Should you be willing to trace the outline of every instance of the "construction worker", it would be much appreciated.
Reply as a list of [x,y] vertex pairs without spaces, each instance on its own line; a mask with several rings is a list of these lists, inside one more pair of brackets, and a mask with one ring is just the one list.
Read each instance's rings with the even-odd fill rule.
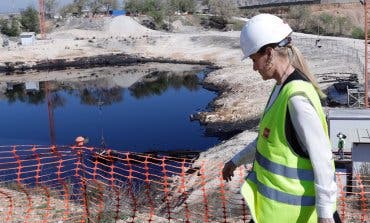
[[258,72],[264,80],[274,79],[276,83],[272,91],[259,125],[258,137],[223,166],[223,178],[227,181],[231,180],[235,167],[251,162],[254,158],[253,167],[241,189],[243,195],[249,207],[252,218],[251,222],[260,223],[327,223],[340,222],[336,207],[336,197],[337,187],[334,176],[335,172],[325,116],[319,99],[325,96],[321,91],[314,77],[309,71],[302,54],[292,43],[291,35],[292,31],[291,27],[277,16],[266,14],[260,14],[249,19],[241,31],[240,43],[245,58],[250,58],[253,63],[253,69]]
[[338,152],[339,158],[340,160],[344,159],[344,148],[346,135],[342,134],[344,133],[339,132],[337,135],[338,139]]

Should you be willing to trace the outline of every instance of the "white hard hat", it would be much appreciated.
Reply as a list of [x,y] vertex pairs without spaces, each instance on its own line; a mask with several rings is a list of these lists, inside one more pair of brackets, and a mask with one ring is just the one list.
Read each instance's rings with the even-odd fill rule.
[[262,47],[268,44],[274,43],[278,43],[283,40],[290,35],[292,31],[291,27],[278,17],[270,14],[260,14],[251,18],[244,26],[241,32],[240,39],[240,45],[242,49],[244,55],[244,59],[255,53]]
[[85,138],[81,136],[77,136],[79,137],[76,137],[75,142],[77,143],[84,142]]
[[85,138],[81,136],[78,136],[78,138],[77,136],[75,140],[76,146],[80,146],[80,147],[85,145],[83,144],[88,142],[85,141]]

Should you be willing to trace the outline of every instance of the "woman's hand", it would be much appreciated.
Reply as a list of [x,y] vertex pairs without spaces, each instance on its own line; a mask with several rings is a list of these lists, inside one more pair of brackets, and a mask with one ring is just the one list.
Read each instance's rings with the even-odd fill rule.
[[234,175],[234,171],[236,168],[236,166],[231,160],[227,162],[224,166],[222,172],[223,179],[227,181],[231,181],[231,177],[235,176]]
[[318,218],[318,223],[335,223],[333,218]]

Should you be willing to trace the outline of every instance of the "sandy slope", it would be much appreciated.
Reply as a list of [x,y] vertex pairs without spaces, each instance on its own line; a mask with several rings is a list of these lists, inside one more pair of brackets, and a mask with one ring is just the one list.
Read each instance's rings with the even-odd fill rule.
[[[251,69],[251,64],[249,60],[241,61],[242,55],[239,45],[239,31],[228,32],[208,31],[195,29],[191,32],[167,33],[150,30],[142,26],[131,17],[121,16],[114,18],[104,18],[100,23],[102,28],[96,30],[76,28],[72,29],[65,27],[47,35],[48,40],[41,40],[30,46],[18,46],[14,44],[7,48],[1,48],[0,63],[20,61],[31,63],[37,60],[46,59],[67,58],[116,53],[125,53],[138,55],[146,57],[161,57],[173,59],[201,61],[200,60],[210,61],[223,68],[213,72],[205,80],[207,88],[221,90],[220,95],[214,103],[214,111],[201,114],[201,120],[210,125],[217,125],[227,130],[244,129],[255,125],[273,82],[271,81],[266,82],[261,79],[258,74]],[[363,74],[360,68],[363,63],[363,41],[345,38],[327,37],[294,33],[293,40],[307,58],[312,71],[322,80],[326,80],[322,84],[323,89],[328,87],[337,76],[346,78],[351,74]],[[0,81],[9,80],[10,76],[0,76]],[[315,41],[320,38],[320,48],[315,46]],[[85,26],[93,21],[85,21],[81,26]],[[61,71],[58,78],[64,78]],[[51,79],[47,76],[41,78]],[[189,32],[189,26],[185,29]]]
[[[214,111],[201,114],[201,118],[205,123],[229,130],[238,129],[253,129],[242,133],[202,154],[197,165],[203,160],[215,160],[219,162],[225,161],[251,141],[255,136],[254,128],[266,101],[273,81],[263,81],[256,72],[252,71],[250,60],[241,61],[242,54],[239,48],[239,31],[230,32],[207,31],[168,33],[149,30],[143,27],[130,17],[118,17],[108,20],[104,30],[62,29],[48,35],[48,40],[38,41],[35,45],[27,46],[17,46],[13,44],[8,48],[1,48],[0,63],[11,61],[25,61],[31,63],[36,60],[88,56],[112,53],[126,53],[150,57],[162,57],[174,59],[184,59],[197,61],[202,60],[210,61],[223,68],[209,74],[205,81],[208,88],[219,90],[219,96],[214,102]],[[337,77],[347,77],[351,74],[358,75],[362,72],[360,68],[363,64],[363,41],[345,38],[325,37],[320,37],[320,48],[314,45],[318,36],[294,33],[293,40],[307,58],[312,71],[321,79],[327,82],[321,82],[321,86],[325,88],[336,81]],[[0,82],[9,80],[10,76],[0,75]],[[48,79],[52,77],[45,76],[41,79]],[[63,78],[61,72],[57,78]],[[195,193],[200,188],[193,188]],[[229,186],[235,184],[239,182],[232,182]],[[27,79],[27,75],[22,77]],[[211,175],[216,173],[207,173]]]

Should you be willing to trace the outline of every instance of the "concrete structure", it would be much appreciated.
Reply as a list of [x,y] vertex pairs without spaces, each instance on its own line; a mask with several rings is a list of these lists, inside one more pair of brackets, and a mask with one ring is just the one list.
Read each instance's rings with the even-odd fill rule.
[[358,0],[320,0],[320,4],[339,4],[354,3],[360,3],[360,1]]
[[352,144],[359,141],[358,132],[361,129],[370,130],[370,109],[330,109],[327,116],[329,128],[329,134],[331,142],[333,146],[334,151],[337,151],[338,138],[337,135],[340,131],[347,136],[344,147],[344,152],[351,152]]
[[262,7],[281,6],[288,5],[307,4],[311,4],[318,3],[321,1],[319,0],[241,0],[237,2],[237,5],[241,8],[247,8]]
[[35,32],[22,32],[20,35],[21,44],[24,45],[31,45],[35,42],[36,38],[36,36]]
[[25,86],[27,92],[34,91],[38,91],[40,90],[39,83],[40,82],[27,82],[26,81]]
[[356,130],[353,135],[355,136],[354,138],[352,152],[352,164],[353,174],[362,173],[366,168],[368,172],[369,170],[370,172],[370,165],[369,167],[370,161],[370,125],[368,129],[356,129]]
[[245,8],[262,7],[279,6],[290,5],[311,4],[336,4],[355,3],[359,3],[359,0],[236,0],[236,5],[237,3],[238,7]]
[[339,175],[339,176],[340,184],[345,187],[340,189],[348,192],[352,192],[352,187],[357,185],[355,177],[357,173],[362,173],[366,169],[370,170],[370,109],[331,109],[328,113],[329,134],[332,145],[335,152],[337,151],[338,139],[337,135],[340,131],[348,137],[345,140],[344,151],[348,153],[343,158],[338,160],[337,156],[335,162],[337,172],[346,173],[343,175]]

